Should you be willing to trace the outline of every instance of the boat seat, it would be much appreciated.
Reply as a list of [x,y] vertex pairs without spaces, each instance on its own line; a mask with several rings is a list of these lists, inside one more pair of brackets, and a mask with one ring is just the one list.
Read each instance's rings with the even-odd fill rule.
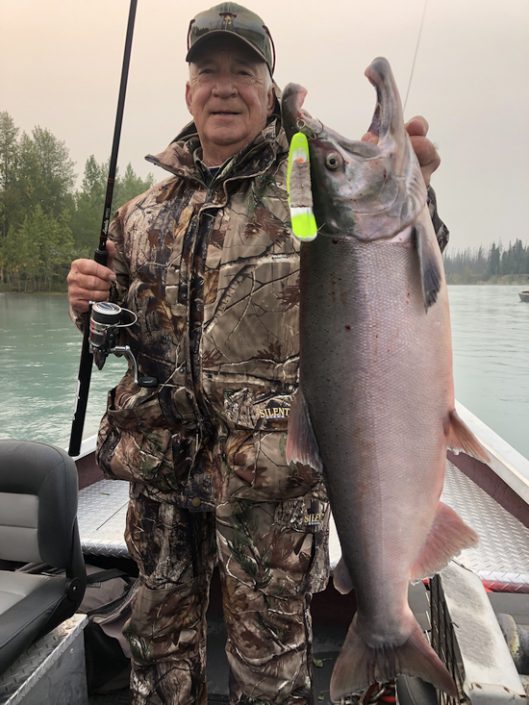
[[3,566],[38,565],[45,566],[45,572],[31,573],[25,566],[9,570],[0,570],[0,674],[4,671],[29,645],[75,613],[83,597],[86,581],[86,574],[77,525],[77,508],[78,482],[75,462],[62,450],[43,443],[15,440],[0,440],[0,560]]

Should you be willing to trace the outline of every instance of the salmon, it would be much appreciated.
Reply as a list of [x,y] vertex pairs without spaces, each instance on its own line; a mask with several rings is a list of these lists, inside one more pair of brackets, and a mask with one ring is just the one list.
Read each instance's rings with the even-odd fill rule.
[[415,675],[456,697],[455,683],[424,635],[408,604],[408,583],[436,573],[459,551],[476,543],[477,534],[441,501],[447,448],[462,449],[485,460],[486,453],[455,411],[449,306],[441,253],[429,214],[423,177],[404,125],[400,97],[388,61],[378,57],[365,71],[377,93],[377,105],[369,131],[379,136],[377,144],[343,138],[301,109],[306,90],[290,83],[283,94],[282,111],[288,136],[300,129],[309,138],[311,190],[318,231],[314,241],[300,244],[300,385],[290,413],[286,459],[323,470],[342,551],[342,560],[334,574],[335,585],[344,591],[353,585],[358,606],[331,677],[331,700],[336,701],[400,674]]

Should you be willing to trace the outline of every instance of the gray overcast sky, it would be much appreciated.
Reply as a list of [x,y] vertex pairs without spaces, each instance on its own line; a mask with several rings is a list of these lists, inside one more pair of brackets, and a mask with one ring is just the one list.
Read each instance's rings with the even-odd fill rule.
[[[517,236],[529,244],[529,169],[529,0],[427,0],[425,20],[405,115],[424,114],[430,122],[430,133],[444,160],[433,181],[438,194],[440,213],[452,232],[452,249],[474,247],[500,239],[506,244]],[[49,129],[67,145],[80,175],[90,153],[100,162],[109,158],[129,3],[123,0],[0,0],[0,109],[10,113],[18,127],[29,133],[36,124]],[[364,67],[377,55],[385,55],[392,65],[403,99],[406,93],[425,0],[252,0],[246,4],[263,17],[274,37],[278,58],[275,78],[281,87],[291,80],[308,87],[307,108],[312,114],[351,138],[359,138],[369,124],[374,105],[374,91],[363,75]],[[142,176],[155,169],[142,160],[145,154],[159,152],[189,119],[183,97],[188,68],[184,61],[187,24],[193,15],[213,4],[214,0],[139,0],[119,163],[123,166],[129,161]],[[154,170],[155,180],[165,178],[165,172]]]

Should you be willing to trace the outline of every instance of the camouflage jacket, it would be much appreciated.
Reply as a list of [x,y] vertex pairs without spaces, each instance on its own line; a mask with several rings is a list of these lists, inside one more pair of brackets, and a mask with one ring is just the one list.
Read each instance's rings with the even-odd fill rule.
[[136,356],[141,373],[158,378],[157,390],[137,388],[129,372],[109,396],[109,405],[100,430],[98,449],[100,465],[109,476],[140,480],[156,485],[159,490],[178,494],[185,505],[185,494],[200,495],[201,507],[216,494],[204,460],[202,472],[195,456],[219,438],[221,443],[233,431],[285,431],[290,397],[296,386],[298,363],[298,244],[291,235],[285,185],[287,144],[283,132],[274,120],[248,149],[234,157],[208,185],[197,157],[200,141],[189,128],[162,153],[149,159],[174,175],[124,205],[110,226],[110,238],[116,243],[119,255],[113,265],[118,277],[114,299],[138,316],[137,324],[131,327],[127,341]]
[[[192,124],[162,153],[148,159],[173,175],[121,207],[110,227],[110,238],[116,243],[118,255],[113,265],[118,277],[112,299],[136,314],[139,320],[128,331],[126,340],[136,357],[141,374],[153,376],[159,381],[156,389],[135,386],[130,370],[109,394],[107,411],[100,427],[97,458],[107,476],[143,482],[154,496],[196,509],[211,509],[226,490],[226,475],[237,481],[232,491],[244,497],[247,485],[252,497],[300,496],[319,481],[308,468],[287,469],[283,455],[290,399],[296,387],[298,372],[298,305],[299,243],[291,236],[285,182],[288,145],[278,121],[271,122],[253,144],[224,165],[212,180],[208,180],[198,158],[200,145]],[[441,239],[447,234],[440,220],[436,228]]]

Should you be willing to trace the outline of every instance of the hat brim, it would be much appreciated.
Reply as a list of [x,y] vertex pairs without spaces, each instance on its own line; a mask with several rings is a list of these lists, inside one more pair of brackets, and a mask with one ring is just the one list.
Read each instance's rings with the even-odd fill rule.
[[232,31],[226,30],[211,30],[195,41],[187,53],[185,61],[189,62],[193,62],[203,50],[206,50],[208,42],[216,38],[225,38],[240,44],[249,49],[254,56],[266,64],[271,72],[270,65],[265,55],[256,48],[254,44]]

